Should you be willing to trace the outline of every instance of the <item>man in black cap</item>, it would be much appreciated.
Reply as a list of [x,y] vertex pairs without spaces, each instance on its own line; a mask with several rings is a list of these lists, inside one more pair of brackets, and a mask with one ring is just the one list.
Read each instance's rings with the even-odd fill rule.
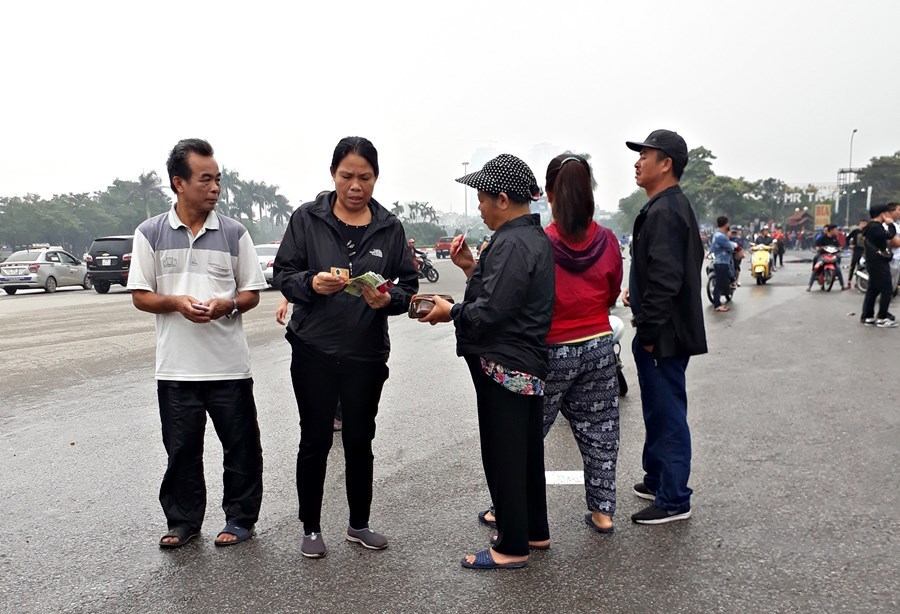
[[631,307],[637,332],[632,346],[638,373],[646,433],[642,459],[645,475],[643,481],[634,486],[634,493],[654,504],[632,516],[632,521],[642,524],[659,524],[690,518],[692,490],[688,486],[691,458],[691,443],[687,417],[685,374],[690,356],[707,353],[701,298],[701,273],[704,251],[696,218],[688,200],[679,187],[679,180],[688,161],[688,150],[683,138],[670,130],[655,130],[642,142],[625,142],[629,148],[640,153],[635,169],[636,183],[646,191],[649,200],[642,208],[634,224],[629,288],[625,294],[625,304]]

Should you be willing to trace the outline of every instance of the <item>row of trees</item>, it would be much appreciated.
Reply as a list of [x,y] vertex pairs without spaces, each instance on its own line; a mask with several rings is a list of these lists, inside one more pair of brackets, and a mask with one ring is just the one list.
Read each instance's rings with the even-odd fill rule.
[[[131,233],[143,220],[167,210],[172,202],[157,172],[142,173],[136,180],[115,180],[102,192],[58,195],[46,199],[32,193],[23,197],[0,197],[0,244],[15,249],[34,243],[48,243],[62,246],[77,255],[86,251],[93,239],[99,236]],[[278,193],[278,187],[254,180],[244,181],[235,170],[222,169],[222,191],[217,209],[224,214],[242,221],[258,243],[279,238],[293,210],[286,197]]]
[[[711,151],[702,146],[689,151],[689,161],[680,183],[682,189],[688,197],[700,222],[713,223],[717,216],[726,215],[735,223],[746,224],[756,219],[772,220],[782,224],[793,211],[793,207],[785,206],[785,195],[793,190],[782,181],[775,178],[751,181],[743,177],[735,178],[716,174],[712,169],[712,163],[716,158]],[[869,165],[860,171],[857,186],[873,186],[873,202],[883,202],[900,200],[900,151],[896,154],[872,159]],[[645,193],[639,189],[619,201],[619,209],[613,220],[613,227],[619,232],[629,232],[640,209],[646,201]],[[863,199],[851,201],[851,220],[855,221],[865,216]],[[834,204],[834,198],[823,198],[816,202],[823,204]]]

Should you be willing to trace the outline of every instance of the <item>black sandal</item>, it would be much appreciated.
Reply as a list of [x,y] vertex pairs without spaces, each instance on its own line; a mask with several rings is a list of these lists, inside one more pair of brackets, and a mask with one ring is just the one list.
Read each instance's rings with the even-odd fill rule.
[[[194,531],[186,526],[178,526],[171,528],[160,540],[158,545],[162,548],[179,548],[187,544],[195,538],[199,536],[199,531]],[[178,542],[168,542],[162,541],[168,538],[174,538],[178,538]]]
[[491,521],[486,519],[486,515],[489,513],[494,515],[494,509],[492,505],[489,509],[482,512],[479,512],[478,517],[479,522],[489,527],[497,529],[496,520]]

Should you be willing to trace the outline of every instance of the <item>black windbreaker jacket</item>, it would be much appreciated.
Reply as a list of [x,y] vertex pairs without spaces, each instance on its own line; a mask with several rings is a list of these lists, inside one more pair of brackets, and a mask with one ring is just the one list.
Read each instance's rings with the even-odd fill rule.
[[550,243],[541,226],[538,215],[526,215],[507,222],[496,231],[487,247],[481,252],[479,260],[467,285],[463,302],[453,307],[451,313],[456,328],[458,356],[477,355],[496,362],[510,369],[517,370],[544,379],[547,375],[547,359],[546,336],[549,331],[554,305],[555,271]]
[[[341,236],[337,221],[331,210],[336,194],[332,192],[300,206],[292,215],[274,262],[274,284],[295,307],[288,325],[290,333],[316,351],[338,361],[387,361],[390,349],[387,316],[406,313],[412,295],[418,291],[418,277],[408,247],[401,221],[373,199],[369,203],[372,220],[352,260]],[[390,291],[391,303],[384,309],[374,310],[361,298],[342,291],[325,297],[312,291],[311,280],[319,272],[330,271],[332,267],[349,268],[352,277],[371,271],[397,283]]]
[[645,346],[653,345],[656,357],[688,356],[706,353],[707,349],[701,293],[701,274],[704,258],[704,251],[696,218],[685,195],[677,185],[660,192],[643,206],[634,224],[632,249],[632,272],[639,296],[640,310],[634,317],[639,343]]

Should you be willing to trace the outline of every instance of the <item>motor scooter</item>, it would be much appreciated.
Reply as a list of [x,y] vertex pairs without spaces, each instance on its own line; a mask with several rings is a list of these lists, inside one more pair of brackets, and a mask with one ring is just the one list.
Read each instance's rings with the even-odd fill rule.
[[623,372],[623,363],[620,355],[621,351],[621,340],[625,331],[625,325],[622,319],[610,314],[609,319],[613,334],[614,353],[616,360],[616,369],[618,392],[619,397],[627,395],[628,389],[628,385]]
[[830,245],[820,247],[820,255],[814,267],[816,274],[815,278],[821,290],[830,292],[835,280],[838,257],[840,253],[840,248]]
[[418,278],[421,279],[427,279],[429,282],[434,283],[438,281],[439,277],[439,273],[427,256],[423,254],[419,255],[417,254],[416,258]]
[[755,278],[757,285],[765,285],[768,280],[773,276],[773,267],[774,261],[773,257],[774,245],[756,244],[751,244],[751,276]]

